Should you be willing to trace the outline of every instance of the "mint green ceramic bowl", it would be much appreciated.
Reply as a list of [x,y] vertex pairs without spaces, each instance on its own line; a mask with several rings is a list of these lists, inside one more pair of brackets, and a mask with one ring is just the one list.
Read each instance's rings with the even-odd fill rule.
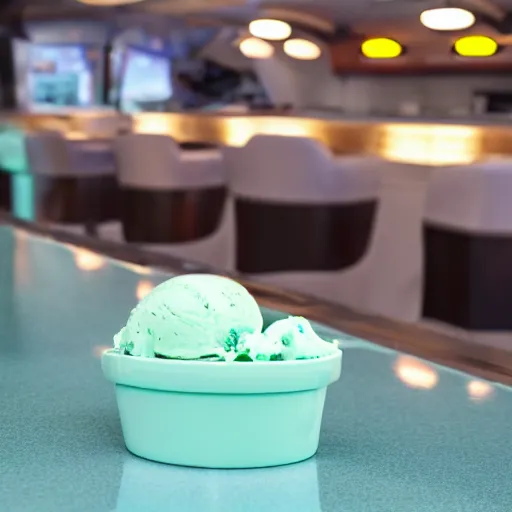
[[116,385],[117,400],[125,443],[129,451],[143,458],[170,464],[212,468],[251,468],[282,465],[304,460],[314,455],[318,448],[320,429],[327,386],[339,379],[341,371],[341,352],[323,358],[308,360],[252,363],[248,362],[231,363],[165,360],[127,356],[110,349],[102,356],[102,366],[105,377]]

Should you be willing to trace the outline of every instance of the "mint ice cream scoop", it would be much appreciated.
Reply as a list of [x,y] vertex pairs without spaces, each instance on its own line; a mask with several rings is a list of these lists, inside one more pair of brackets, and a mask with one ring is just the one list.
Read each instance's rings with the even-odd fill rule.
[[335,353],[338,349],[338,344],[325,341],[315,333],[309,321],[302,317],[289,317],[289,318],[277,321],[268,327],[264,333],[242,333],[237,347],[238,352],[247,355],[251,361],[288,360],[309,359],[323,357]]
[[160,356],[179,359],[196,359],[215,356],[224,358],[225,354],[234,351],[235,347],[229,343],[231,332],[261,333],[263,321],[259,307],[255,300],[244,287],[235,281],[221,276],[202,274],[191,274],[174,277],[159,285],[132,310],[126,325],[114,338],[115,347],[127,354],[145,357]]

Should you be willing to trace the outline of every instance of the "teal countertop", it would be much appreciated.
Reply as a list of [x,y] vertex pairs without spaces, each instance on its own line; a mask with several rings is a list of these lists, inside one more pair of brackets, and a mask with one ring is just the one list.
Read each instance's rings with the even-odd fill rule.
[[5,227],[0,228],[0,510],[7,512],[196,512],[510,512],[512,508],[512,446],[510,430],[512,423],[512,389],[438,366],[321,327],[319,333],[340,338],[344,353],[343,378],[329,389],[318,456],[303,463],[274,469],[234,471],[208,470],[167,466],[138,459],[125,450],[112,386],[102,377],[99,358],[139,298],[167,276],[110,260]]

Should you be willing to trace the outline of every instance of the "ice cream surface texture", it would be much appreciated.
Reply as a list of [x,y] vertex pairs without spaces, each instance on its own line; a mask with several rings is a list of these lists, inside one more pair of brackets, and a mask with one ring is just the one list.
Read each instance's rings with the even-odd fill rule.
[[275,322],[262,333],[263,319],[258,304],[245,288],[235,281],[221,276],[202,274],[190,274],[174,277],[159,285],[132,310],[126,325],[114,338],[114,347],[128,355],[147,357],[160,357],[185,360],[208,359],[230,361],[267,361],[307,359],[325,356],[338,351],[337,346],[318,337],[307,320],[301,317],[293,317]]

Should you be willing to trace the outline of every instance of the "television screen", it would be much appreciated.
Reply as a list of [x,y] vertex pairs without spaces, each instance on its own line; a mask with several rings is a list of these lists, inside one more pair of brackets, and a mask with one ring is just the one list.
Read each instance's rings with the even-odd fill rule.
[[93,70],[88,58],[88,50],[82,45],[32,45],[30,52],[30,58],[28,78],[29,84],[29,95],[32,104],[40,106],[91,106],[94,102],[94,81]]
[[123,58],[122,71],[120,90],[120,106],[122,111],[133,112],[151,110],[164,110],[166,104],[171,98],[173,93],[171,71],[171,59],[164,54],[133,48],[126,48]]

